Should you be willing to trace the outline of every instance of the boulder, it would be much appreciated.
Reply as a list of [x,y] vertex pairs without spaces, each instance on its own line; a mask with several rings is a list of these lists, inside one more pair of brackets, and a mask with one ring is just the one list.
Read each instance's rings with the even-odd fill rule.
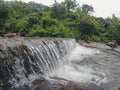
[[108,42],[107,45],[113,48],[116,48],[118,45],[116,40],[111,41],[113,42]]
[[16,33],[8,33],[3,36],[5,37],[12,38],[12,37],[16,36]]
[[20,33],[6,33],[5,35],[4,33],[4,37],[12,38],[13,37],[20,37]]

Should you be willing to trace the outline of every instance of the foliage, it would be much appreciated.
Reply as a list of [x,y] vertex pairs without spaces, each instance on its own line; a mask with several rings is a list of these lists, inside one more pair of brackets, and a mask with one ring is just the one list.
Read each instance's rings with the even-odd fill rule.
[[114,40],[116,40],[120,45],[120,36],[119,38],[120,32],[120,18],[116,17],[113,13],[113,15],[111,19],[110,17],[106,18],[92,16],[93,11],[94,13],[94,9],[92,6],[85,4],[81,6],[75,1],[77,0],[64,0],[63,2],[59,3],[55,1],[55,3],[51,6],[47,6],[33,2],[25,3],[21,1],[8,1],[0,0],[0,36],[3,36],[5,33],[10,32],[20,32],[22,36],[27,36],[36,37],[34,36],[43,37],[55,37],[74,38],[78,38],[87,40],[96,41],[108,42]]
[[83,4],[82,7],[83,14],[84,12],[86,15],[90,15],[93,11],[94,13],[94,10],[92,6],[85,4]]

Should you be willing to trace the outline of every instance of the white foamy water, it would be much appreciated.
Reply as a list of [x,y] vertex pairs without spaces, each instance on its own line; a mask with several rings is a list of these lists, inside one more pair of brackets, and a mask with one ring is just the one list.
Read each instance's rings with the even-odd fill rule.
[[75,49],[68,55],[67,56],[65,59],[66,60],[69,62],[67,63],[63,66],[55,71],[49,76],[54,77],[56,77],[64,79],[73,81],[77,82],[88,83],[93,83],[97,85],[99,85],[103,82],[107,82],[107,80],[105,74],[101,71],[94,71],[91,67],[86,65],[82,66],[78,64],[74,63],[74,62],[78,61],[77,62],[83,61],[86,56],[92,56],[100,53],[100,51],[96,49],[89,48],[82,46],[81,46],[77,44]]
[[83,58],[89,55],[91,56],[97,54],[101,53],[99,51],[99,50],[85,47],[78,44],[76,44],[76,47],[66,58],[71,61],[79,60],[77,61],[83,60]]

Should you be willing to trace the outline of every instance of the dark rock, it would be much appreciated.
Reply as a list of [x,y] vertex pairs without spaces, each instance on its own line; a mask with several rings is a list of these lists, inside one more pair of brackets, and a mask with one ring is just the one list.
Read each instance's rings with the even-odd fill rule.
[[118,46],[117,41],[113,40],[112,42],[108,42],[107,45],[113,48],[116,48]]
[[39,79],[41,80],[38,79],[34,81],[33,80],[33,84],[32,82],[33,86],[30,90],[50,90],[50,84],[47,80],[43,79]]
[[80,86],[80,85],[74,82],[69,81],[67,84],[63,85],[64,84],[59,85],[59,89],[57,90],[83,90]]
[[0,37],[1,40],[3,37]]
[[120,87],[117,89],[120,90]]

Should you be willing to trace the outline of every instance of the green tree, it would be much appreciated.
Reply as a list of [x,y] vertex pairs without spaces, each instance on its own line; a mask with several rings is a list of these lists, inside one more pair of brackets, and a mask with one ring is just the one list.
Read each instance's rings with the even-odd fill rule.
[[99,23],[93,18],[88,17],[84,17],[78,25],[78,29],[80,34],[81,34],[81,39],[88,39],[88,36],[92,36],[92,35],[96,36],[100,36],[100,34],[102,31],[102,30]]
[[4,0],[0,0],[0,35],[2,35],[2,37],[5,32],[5,28],[3,27],[5,27],[5,23],[8,17],[9,9],[7,5],[5,4]]
[[75,10],[78,5],[76,1],[77,0],[65,0],[65,3],[64,1],[66,8],[66,10],[69,12]]
[[63,2],[59,3],[55,2],[57,3],[53,4],[52,9],[52,13],[51,14],[52,18],[63,19],[64,19],[64,17],[67,11],[66,10],[65,4]]
[[94,12],[94,8],[92,6],[85,4],[83,4],[81,10],[82,8],[83,13],[86,13],[84,14],[89,15],[93,12]]

